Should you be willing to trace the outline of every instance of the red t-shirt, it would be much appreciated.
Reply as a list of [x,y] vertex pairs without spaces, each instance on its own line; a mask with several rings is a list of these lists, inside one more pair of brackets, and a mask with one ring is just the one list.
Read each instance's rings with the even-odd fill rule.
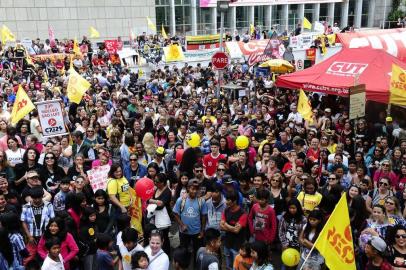
[[268,205],[267,209],[262,210],[259,204],[255,203],[250,212],[248,217],[249,227],[251,234],[255,234],[255,240],[262,241],[267,243],[271,243],[275,240],[277,224],[276,219],[276,215],[274,209]]
[[203,159],[203,165],[206,170],[206,174],[209,176],[213,176],[216,172],[217,167],[219,160],[227,158],[222,154],[219,154],[218,157],[214,158],[210,152],[209,154],[205,155]]

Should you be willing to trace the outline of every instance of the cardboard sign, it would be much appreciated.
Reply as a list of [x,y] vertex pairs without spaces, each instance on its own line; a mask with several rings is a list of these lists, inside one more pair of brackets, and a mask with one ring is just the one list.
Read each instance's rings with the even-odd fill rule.
[[365,84],[361,84],[350,88],[350,101],[349,116],[349,120],[360,118],[365,116],[366,92],[365,94]]
[[108,173],[110,169],[110,165],[106,164],[108,165],[99,166],[87,171],[87,173],[92,189],[94,192],[99,189],[106,190],[107,185]]
[[47,101],[36,103],[37,108],[39,116],[40,126],[41,124],[42,132],[44,137],[51,137],[64,135],[68,133],[64,123],[62,108],[59,100],[50,100],[52,101]]

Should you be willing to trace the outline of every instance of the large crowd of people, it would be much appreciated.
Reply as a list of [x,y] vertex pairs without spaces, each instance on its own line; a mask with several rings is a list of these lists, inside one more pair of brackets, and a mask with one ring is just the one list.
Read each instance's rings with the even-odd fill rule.
[[[73,58],[73,68],[92,84],[79,104],[70,102],[66,94],[73,41],[67,40],[52,42],[35,40],[27,50],[20,44],[3,48],[0,79],[0,270],[17,269],[69,270],[145,269],[154,270],[183,269],[228,269],[241,270],[302,269],[325,269],[324,259],[313,245],[328,218],[343,193],[347,196],[357,269],[405,269],[406,261],[406,131],[402,119],[394,119],[383,110],[370,112],[370,117],[356,121],[349,120],[348,101],[340,97],[309,93],[313,114],[312,121],[305,121],[297,109],[298,91],[277,88],[270,77],[256,77],[246,64],[233,64],[223,73],[225,82],[245,81],[250,91],[242,97],[231,95],[223,88],[217,93],[218,78],[211,66],[170,65],[152,71],[142,81],[136,69],[130,69],[115,55],[109,55],[102,45],[96,50],[85,36],[80,45],[88,45],[88,52]],[[33,111],[15,125],[11,125],[10,114],[20,84],[33,102],[60,99],[64,109],[64,119],[71,135],[47,138],[43,137],[37,110]],[[130,191],[144,176],[154,181],[155,188],[152,198],[142,202],[142,233],[131,227],[129,208],[135,201]],[[90,169],[105,165],[110,166],[106,189],[92,190],[87,173]],[[300,251],[300,265],[293,267],[281,266],[270,258],[278,257],[287,247]],[[62,58],[34,58],[36,54],[66,53]],[[195,132],[201,141],[197,147],[190,147],[188,141]],[[248,147],[236,142],[240,135],[249,139]],[[141,35],[136,42],[140,47],[149,37]],[[32,56],[34,63],[28,61],[27,54]]]

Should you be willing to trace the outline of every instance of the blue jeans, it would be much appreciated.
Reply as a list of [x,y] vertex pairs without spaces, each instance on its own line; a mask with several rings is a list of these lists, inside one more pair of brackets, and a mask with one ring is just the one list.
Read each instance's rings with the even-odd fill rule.
[[235,249],[228,248],[224,246],[224,255],[226,259],[226,266],[227,270],[231,270],[233,269],[233,265],[235,257],[238,255],[239,251],[233,250]]

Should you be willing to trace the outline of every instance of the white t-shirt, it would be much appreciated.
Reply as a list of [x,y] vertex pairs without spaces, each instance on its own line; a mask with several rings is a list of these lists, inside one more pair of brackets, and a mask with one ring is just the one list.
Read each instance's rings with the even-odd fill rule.
[[152,256],[152,252],[150,246],[147,246],[144,251],[145,251],[149,258],[149,260],[150,262],[147,270],[169,270],[170,263],[167,255],[162,249],[154,256]]
[[60,253],[59,256],[59,262],[52,260],[48,255],[45,259],[43,264],[41,268],[41,270],[65,270],[63,263],[64,262],[62,257]]
[[23,156],[25,152],[25,149],[18,148],[16,152],[15,152],[10,149],[8,149],[5,151],[7,156],[7,159],[11,166],[15,166],[15,165],[23,162]]
[[40,125],[40,123],[38,119],[34,118],[32,120],[31,118],[30,125],[30,129],[32,134],[37,138],[39,142],[42,142],[42,135],[39,131],[38,133],[37,127],[41,126]]
[[122,259],[122,265],[124,270],[132,270],[131,260],[131,256],[137,252],[140,251],[144,251],[144,248],[139,244],[138,244],[130,251],[125,247],[123,243],[122,243],[118,245],[119,249]]

